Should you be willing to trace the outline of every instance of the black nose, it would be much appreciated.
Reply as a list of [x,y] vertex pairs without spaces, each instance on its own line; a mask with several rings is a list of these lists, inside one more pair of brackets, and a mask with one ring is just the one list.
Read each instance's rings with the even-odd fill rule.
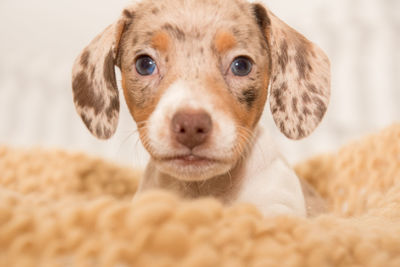
[[181,110],[176,113],[173,117],[171,122],[172,134],[176,141],[185,146],[191,149],[204,143],[209,135],[212,129],[212,122],[211,118],[205,111],[193,110]]

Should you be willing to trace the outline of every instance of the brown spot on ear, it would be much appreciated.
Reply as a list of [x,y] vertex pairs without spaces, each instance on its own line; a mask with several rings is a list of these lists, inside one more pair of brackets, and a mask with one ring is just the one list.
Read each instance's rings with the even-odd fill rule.
[[280,87],[279,89],[273,91],[272,94],[272,95],[276,102],[277,108],[278,106],[279,111],[284,112],[285,112],[286,108],[285,104],[284,104],[285,102],[283,98],[283,94],[282,93],[286,91],[288,88],[287,82],[283,82]]
[[323,101],[318,97],[314,97],[313,100],[313,101],[316,105],[316,109],[314,111],[314,115],[320,120],[322,119],[327,109],[327,108]]
[[292,106],[293,112],[298,113],[298,107],[297,109],[298,100],[295,96],[292,100]]
[[305,132],[304,131],[301,127],[301,125],[298,125],[297,128],[298,133],[298,137],[301,138],[305,136]]
[[165,53],[168,49],[170,41],[170,39],[167,33],[161,31],[154,34],[151,41],[153,47],[161,52],[163,52]]
[[82,120],[88,129],[92,128],[91,127],[91,125],[92,119],[88,118],[83,112],[81,115]]
[[96,93],[93,88],[87,77],[86,72],[80,72],[74,77],[72,86],[74,95],[74,101],[76,105],[82,108],[93,108],[95,115],[99,114],[104,106],[104,101],[103,97],[97,94]]
[[306,116],[311,115],[311,111],[306,107],[304,107],[303,110],[303,114]]
[[313,71],[312,70],[312,68],[309,62],[307,57],[308,57],[307,51],[308,51],[307,47],[303,44],[296,46],[296,54],[294,58],[295,60],[299,75],[299,78],[302,79],[306,79],[308,76],[309,72]]
[[129,19],[133,19],[134,15],[134,13],[126,9],[123,11],[123,15],[127,18]]
[[103,136],[103,132],[102,128],[100,124],[99,123],[96,127],[96,131],[95,129],[96,133],[96,135],[99,136]]
[[288,64],[289,59],[288,56],[288,45],[286,41],[284,40],[283,40],[280,46],[280,52],[278,56],[278,61],[277,61],[281,68],[282,73],[285,73],[287,64]]
[[153,12],[151,13],[155,15],[158,14],[159,10],[158,8],[157,8],[153,8],[151,12]]
[[87,50],[85,50],[82,54],[80,60],[80,64],[81,64],[83,68],[87,68],[89,60],[90,54],[91,53]]
[[258,4],[253,4],[252,8],[256,19],[256,21],[259,26],[262,30],[265,30],[271,23],[270,18],[269,18],[265,9],[262,5],[257,3]]
[[163,25],[162,28],[170,33],[180,41],[184,41],[186,39],[186,35],[185,34],[181,29],[176,26],[174,26],[168,23],[167,23]]
[[276,104],[279,110],[279,111],[284,112],[285,112],[285,107],[284,102],[282,98],[282,94],[281,91],[277,90],[275,92],[274,90],[273,97],[275,98]]
[[319,94],[319,92],[314,84],[308,84],[307,87],[310,92],[317,94]]
[[310,97],[307,93],[303,93],[302,96],[302,101],[305,103],[303,104],[307,104],[311,102],[311,98]]
[[103,75],[106,82],[107,88],[109,90],[113,92],[118,91],[118,89],[115,76],[115,72],[114,67],[115,67],[113,54],[112,51],[109,51],[109,52],[105,58],[104,62]]
[[286,132],[286,128],[284,122],[280,122],[280,123],[279,127],[282,132]]
[[92,65],[90,68],[90,78],[93,78],[95,74],[96,69],[96,65]]
[[234,36],[230,33],[224,31],[216,34],[215,40],[214,43],[215,48],[219,54],[222,54],[226,52],[232,48],[236,45],[236,40]]
[[109,137],[113,134],[112,133],[111,130],[107,128],[103,127],[103,133],[104,135],[102,136]]
[[114,114],[112,113],[117,112],[118,112],[120,107],[119,102],[119,95],[115,96],[111,99],[108,107],[106,111],[107,118],[110,120],[111,120]]

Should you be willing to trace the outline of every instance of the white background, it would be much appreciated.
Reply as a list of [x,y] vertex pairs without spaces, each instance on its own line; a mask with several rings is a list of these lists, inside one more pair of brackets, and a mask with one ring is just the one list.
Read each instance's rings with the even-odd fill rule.
[[[70,77],[72,62],[83,47],[109,24],[116,20],[122,9],[129,1],[79,0],[0,0],[0,144],[23,146],[34,146],[57,147],[83,151],[107,157],[116,161],[133,165],[144,165],[148,157],[134,133],[136,127],[129,115],[123,101],[119,127],[116,135],[109,141],[99,141],[90,135],[76,113],[73,106]],[[275,14],[323,48],[331,59],[332,67],[332,96],[327,115],[318,129],[308,138],[302,141],[288,141],[274,126],[267,106],[262,120],[281,147],[284,155],[293,163],[317,153],[334,150],[343,144],[400,120],[400,0],[270,0],[265,2]]]

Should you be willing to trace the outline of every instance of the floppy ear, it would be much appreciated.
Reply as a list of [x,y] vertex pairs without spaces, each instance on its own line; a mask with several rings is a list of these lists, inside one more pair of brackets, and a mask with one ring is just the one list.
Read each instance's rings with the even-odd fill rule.
[[126,25],[129,19],[132,19],[132,14],[126,9],[119,20],[105,29],[101,34],[94,38],[90,44],[85,48],[77,58],[74,64],[72,74],[72,83],[74,102],[77,111],[85,124],[92,134],[101,139],[108,139],[114,134],[117,127],[119,114],[119,96],[114,69],[118,52],[119,41]]
[[262,28],[269,45],[271,61],[270,86],[270,107],[275,123],[280,128],[281,132],[291,139],[300,139],[309,135],[319,124],[326,112],[330,96],[330,64],[326,55],[319,47],[308,40],[302,35],[286,24],[269,11],[264,8],[261,4],[253,4],[253,10],[259,25]]

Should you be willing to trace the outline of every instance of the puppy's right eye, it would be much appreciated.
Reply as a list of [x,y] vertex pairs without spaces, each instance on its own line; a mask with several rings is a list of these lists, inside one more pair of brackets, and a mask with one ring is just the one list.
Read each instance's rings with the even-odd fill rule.
[[156,63],[155,62],[150,56],[144,55],[143,56],[139,56],[136,60],[135,67],[136,65],[136,70],[139,74],[143,76],[147,76],[152,75],[155,71],[157,67]]

